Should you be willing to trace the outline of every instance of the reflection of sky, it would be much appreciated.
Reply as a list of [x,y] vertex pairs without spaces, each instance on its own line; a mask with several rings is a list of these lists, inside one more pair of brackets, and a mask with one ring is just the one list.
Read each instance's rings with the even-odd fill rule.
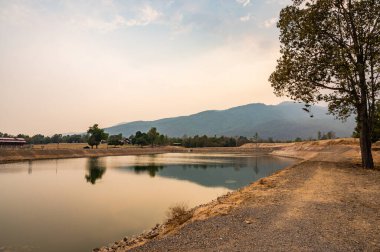
[[[164,154],[145,156],[132,156],[46,160],[4,164],[0,164],[0,244],[17,246],[26,245],[38,248],[37,251],[88,251],[93,248],[118,240],[125,236],[139,233],[162,221],[168,208],[174,204],[184,202],[191,207],[206,203],[231,190],[246,184],[265,174],[274,171],[278,166],[291,163],[290,159],[274,159],[267,157],[256,158],[245,155]],[[136,167],[139,173],[135,173]]]
[[[125,236],[139,233],[163,221],[167,209],[174,204],[184,202],[191,207],[208,202],[229,191],[220,187],[208,188],[191,182],[161,177],[152,179],[144,174],[143,176],[133,173],[121,173],[106,164],[113,158],[103,158],[95,159],[80,158],[76,159],[48,160],[5,164],[0,164],[0,245],[5,246],[22,246],[26,245],[38,248],[34,251],[89,251],[93,248],[118,240]],[[91,174],[91,169],[102,171],[103,167],[107,167],[101,175],[96,171]]]
[[[144,155],[79,159],[80,161],[87,160],[83,165],[77,164],[70,167],[81,171],[86,166],[85,179],[93,184],[100,183],[103,176],[108,168],[121,172],[134,173],[143,175],[147,174],[151,177],[157,176],[181,180],[186,180],[203,186],[212,187],[223,187],[233,190],[239,188],[270,174],[293,163],[293,159],[265,156],[254,156],[247,154],[203,154],[189,153],[185,154],[174,153],[170,154]],[[0,173],[17,173],[26,171],[30,174],[38,172],[53,173],[57,174],[59,170],[66,169],[65,164],[70,160],[50,160],[48,161],[34,161],[6,164],[0,165]]]
[[[158,176],[190,181],[204,186],[213,187],[224,187],[233,190],[244,186],[263,177],[267,176],[279,169],[286,167],[294,162],[292,159],[282,158],[277,158],[264,156],[258,157],[246,155],[213,155],[191,154],[184,155],[182,154],[163,154],[165,155],[139,156],[134,160],[139,160],[134,165],[116,166],[120,170],[131,172],[148,174],[153,177]],[[169,164],[165,164],[164,160],[170,158]]]

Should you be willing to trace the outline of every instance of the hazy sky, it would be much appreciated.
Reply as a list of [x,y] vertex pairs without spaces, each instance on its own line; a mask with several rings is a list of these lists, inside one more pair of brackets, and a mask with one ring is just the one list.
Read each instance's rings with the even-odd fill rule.
[[279,53],[278,31],[276,25],[279,12],[289,1],[283,0],[83,0],[0,0],[0,88],[1,92],[0,107],[0,131],[10,133],[47,134],[85,131],[91,124],[98,123],[103,127],[134,120],[149,120],[180,115],[186,115],[209,109],[222,109],[254,102],[275,104],[285,99],[275,97],[268,81],[269,74],[274,70]]

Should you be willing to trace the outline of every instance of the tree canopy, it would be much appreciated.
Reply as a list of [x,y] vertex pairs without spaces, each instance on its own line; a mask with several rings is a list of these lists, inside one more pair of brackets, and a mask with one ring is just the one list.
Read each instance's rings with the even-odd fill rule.
[[290,98],[308,105],[323,101],[328,103],[329,111],[339,118],[345,120],[350,114],[356,114],[358,118],[358,125],[360,129],[360,143],[363,167],[374,168],[371,150],[371,135],[373,131],[373,126],[376,103],[379,98],[380,85],[379,81],[380,73],[380,0],[293,0],[292,4],[281,10],[278,26],[280,30],[281,54],[276,69],[269,78],[276,95],[281,96],[286,95]]
[[99,128],[98,125],[99,124],[94,124],[93,126],[88,129],[87,133],[90,134],[88,141],[88,143],[93,149],[93,146],[97,146],[95,147],[98,148],[98,146],[102,140],[107,140],[108,136],[108,134],[104,132],[104,130]]
[[158,133],[156,128],[154,127],[152,127],[147,133],[149,143],[150,143],[152,147],[153,147],[156,142],[158,141],[160,134]]
[[119,135],[111,135],[109,136],[107,141],[109,145],[113,145],[115,146],[122,145],[124,144],[122,134],[117,134]]

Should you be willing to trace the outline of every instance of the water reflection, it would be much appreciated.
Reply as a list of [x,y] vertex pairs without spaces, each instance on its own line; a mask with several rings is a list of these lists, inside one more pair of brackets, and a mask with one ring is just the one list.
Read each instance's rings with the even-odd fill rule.
[[96,182],[96,180],[101,179],[104,174],[106,170],[105,164],[104,164],[103,160],[102,160],[98,158],[89,158],[87,162],[87,170],[88,174],[85,175],[85,177],[86,181],[92,183],[90,184],[95,184]]
[[136,174],[145,173],[147,172],[151,177],[155,177],[157,172],[158,172],[163,169],[164,169],[164,166],[160,165],[150,164],[151,165],[143,166],[134,166],[133,168]]
[[17,252],[20,246],[29,245],[30,251],[46,252],[55,251],[89,251],[93,248],[106,244],[125,236],[135,235],[153,226],[164,219],[168,208],[174,204],[185,201],[191,207],[208,202],[232,190],[246,185],[294,162],[289,159],[232,154],[173,154],[168,154],[110,157],[65,159],[59,160],[42,160],[4,164],[0,164],[0,251],[10,249]]
[[191,163],[189,160],[171,164],[163,164],[160,161],[160,155],[145,156],[145,162],[143,156],[138,157],[137,165],[127,165],[113,166],[120,171],[128,172],[132,171],[137,174],[148,174],[151,178],[156,176],[189,181],[203,186],[212,187],[222,187],[233,190],[244,186],[263,177],[267,176],[279,169],[283,168],[291,164],[294,160],[282,158],[276,158],[264,156],[257,157],[249,156],[222,157],[218,156],[200,157],[193,157],[195,163]]
[[28,162],[28,174],[32,174],[32,162],[30,159]]

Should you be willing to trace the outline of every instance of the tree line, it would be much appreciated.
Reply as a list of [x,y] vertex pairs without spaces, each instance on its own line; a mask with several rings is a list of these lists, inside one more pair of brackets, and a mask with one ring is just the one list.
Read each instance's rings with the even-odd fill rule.
[[0,132],[0,137],[8,137],[15,138],[13,137],[20,138],[24,138],[28,144],[39,144],[60,143],[85,143],[88,141],[89,135],[87,134],[77,134],[69,135],[55,134],[51,136],[47,136],[40,134],[38,134],[31,136],[24,134],[20,134],[14,135]]
[[[55,134],[51,136],[45,136],[41,134],[36,134],[31,137],[24,134],[13,135],[0,132],[0,137],[13,137],[24,138],[28,144],[75,143],[86,143],[92,148],[96,148],[102,143],[114,146],[120,146],[126,144],[130,144],[140,146],[166,146],[170,145],[181,146],[188,148],[215,147],[238,147],[248,143],[284,143],[332,139],[336,138],[335,132],[331,131],[325,133],[320,131],[317,134],[317,138],[308,137],[306,140],[299,137],[291,140],[275,140],[271,137],[267,138],[262,138],[256,133],[251,139],[244,136],[229,137],[227,136],[212,136],[212,137],[205,135],[201,136],[197,135],[193,136],[171,137],[159,133],[155,127],[146,132],[139,131],[126,138],[122,134],[110,135],[100,128],[98,124],[95,124],[89,128],[85,134],[77,134],[69,135]],[[353,134],[354,138],[357,135],[356,131]]]

